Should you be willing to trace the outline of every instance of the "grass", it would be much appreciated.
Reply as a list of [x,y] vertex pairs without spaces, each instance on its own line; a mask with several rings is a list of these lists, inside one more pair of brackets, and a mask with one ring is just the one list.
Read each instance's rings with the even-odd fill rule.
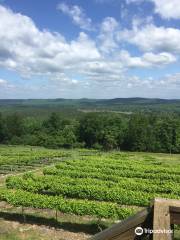
[[110,222],[91,218],[83,217],[78,217],[80,216],[59,213],[57,220],[54,218],[55,212],[50,210],[45,210],[25,209],[25,215],[26,223],[24,223],[24,218],[21,211],[21,208],[16,208],[6,204],[0,208],[0,239],[3,240],[15,240],[13,239],[22,240],[32,239],[43,240],[56,239],[61,240],[61,236],[63,236],[62,240],[66,239],[71,240],[78,238],[83,240],[88,238],[92,235],[110,226],[114,222],[108,221]]

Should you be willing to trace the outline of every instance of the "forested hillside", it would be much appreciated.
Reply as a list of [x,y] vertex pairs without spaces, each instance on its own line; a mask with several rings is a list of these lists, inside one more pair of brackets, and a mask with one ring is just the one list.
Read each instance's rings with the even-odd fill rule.
[[123,114],[112,112],[96,112],[76,114],[75,116],[72,115],[68,117],[60,112],[54,112],[43,118],[36,116],[27,116],[20,113],[5,114],[1,112],[0,119],[0,144],[18,144],[40,146],[44,146],[50,148],[58,148],[62,147],[69,148],[82,147],[99,149],[104,150],[109,150],[116,149],[120,150],[137,151],[175,153],[180,153],[180,117],[178,114],[152,113],[141,113]]
[[58,111],[66,115],[78,114],[85,111],[113,111],[130,113],[135,112],[171,112],[169,113],[175,112],[180,113],[180,100],[172,99],[173,100],[163,99],[159,99],[137,98],[126,98],[104,99],[88,99],[85,98],[81,99],[0,99],[0,112],[10,113],[16,111],[28,115],[43,116],[47,116],[50,112],[54,112]]

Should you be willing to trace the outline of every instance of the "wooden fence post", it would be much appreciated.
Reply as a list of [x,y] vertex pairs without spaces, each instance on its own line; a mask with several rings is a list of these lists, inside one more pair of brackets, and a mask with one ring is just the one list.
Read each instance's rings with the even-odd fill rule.
[[[153,235],[153,240],[172,240],[172,234],[169,232],[171,231],[170,214],[169,207],[166,202],[162,201],[162,199],[155,199],[154,204],[154,210],[153,227],[154,232]],[[161,231],[165,231],[166,232],[161,232]]]

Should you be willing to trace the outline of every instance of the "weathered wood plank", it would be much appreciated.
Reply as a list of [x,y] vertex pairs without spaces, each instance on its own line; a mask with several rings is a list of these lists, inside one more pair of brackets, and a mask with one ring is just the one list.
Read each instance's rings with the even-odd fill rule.
[[[154,211],[153,226],[153,230],[156,231],[164,230],[168,231],[171,230],[170,221],[170,216],[169,207],[168,205],[163,203],[160,201],[156,200],[154,203]],[[172,239],[171,234],[167,233],[155,232],[157,233],[153,233],[153,240],[170,240]]]
[[[153,240],[170,240],[172,239],[172,235],[170,232],[171,228],[171,224],[175,223],[175,222],[179,222],[177,214],[177,208],[179,208],[180,206],[180,201],[171,199],[173,200],[157,198],[154,201],[154,211],[153,226],[153,230],[157,231],[158,230],[165,230],[168,232],[164,233],[154,233],[153,238]],[[172,211],[172,207],[176,207],[176,213],[173,215]],[[173,219],[174,222],[172,222]],[[171,208],[171,212],[170,210]]]
[[170,206],[169,211],[170,209],[170,214],[171,224],[180,224],[180,207],[174,207]]
[[[154,231],[153,236],[153,240],[172,240],[172,233],[171,228],[172,224],[180,224],[180,200],[173,200],[157,198],[151,202],[150,208],[147,208],[133,216],[117,224],[115,224],[111,227],[102,232],[95,235],[91,240],[128,240],[141,239],[141,237],[135,235],[135,228],[139,226],[143,228],[147,228]],[[152,238],[152,234],[148,237]]]
[[130,240],[135,238],[133,238],[135,235],[135,228],[143,223],[147,218],[150,211],[150,209],[148,208],[146,208],[132,217],[129,218],[117,224],[115,224],[111,227],[104,231],[95,235],[92,239],[93,240]]

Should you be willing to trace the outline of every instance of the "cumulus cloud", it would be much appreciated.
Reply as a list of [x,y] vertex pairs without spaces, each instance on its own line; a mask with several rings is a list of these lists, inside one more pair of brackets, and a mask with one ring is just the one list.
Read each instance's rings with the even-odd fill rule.
[[[27,78],[33,76],[33,75],[46,77],[51,80],[59,81],[59,86],[66,85],[67,88],[78,84],[78,79],[73,76],[79,75],[86,80],[87,79],[92,82],[98,79],[102,82],[105,79],[111,79],[111,75],[116,75],[116,78],[120,78],[119,74],[120,74],[122,66],[116,61],[112,61],[112,59],[105,58],[97,47],[95,41],[89,38],[89,36],[83,32],[80,33],[78,38],[69,42],[61,35],[58,33],[53,33],[46,30],[40,31],[29,17],[12,12],[10,9],[0,6],[0,13],[1,17],[0,28],[0,66],[7,69],[16,71],[22,76]],[[114,19],[108,18],[102,23],[102,32],[112,32],[116,26],[116,23]]]
[[101,25],[101,30],[104,32],[113,32],[118,26],[118,22],[112,17],[106,17],[103,21]]
[[[103,20],[99,27],[99,32],[94,39],[90,38],[86,33],[80,32],[78,37],[74,40],[68,41],[59,33],[53,32],[46,30],[39,30],[32,19],[19,13],[15,13],[11,10],[0,5],[0,14],[1,18],[0,25],[0,67],[18,72],[22,76],[28,78],[34,76],[43,77],[49,80],[47,86],[30,86],[30,83],[26,86],[20,86],[18,92],[25,92],[29,90],[36,92],[40,89],[47,92],[68,90],[81,89],[82,92],[86,88],[91,89],[97,86],[97,89],[128,88],[142,86],[149,87],[156,86],[155,82],[150,79],[141,79],[135,76],[129,77],[127,72],[129,68],[146,68],[163,66],[175,62],[177,58],[174,53],[180,52],[179,39],[180,41],[180,30],[171,28],[157,27],[151,23],[144,26],[136,21],[131,29],[120,30],[120,25],[115,18],[108,17]],[[141,56],[132,56],[129,52],[122,49],[121,42],[128,42],[137,46],[144,51]],[[0,87],[13,88],[6,80],[0,79]],[[171,85],[170,79],[165,81]],[[175,85],[178,81],[173,80]],[[52,88],[52,91],[47,90]]]
[[141,68],[152,67],[160,67],[165,65],[170,64],[176,61],[176,57],[173,55],[169,53],[164,52],[157,54],[150,52],[144,54],[140,57],[133,57],[126,51],[121,51],[120,55],[120,59],[121,59],[125,66],[130,67],[137,67]]
[[70,68],[74,68],[81,62],[86,62],[96,60],[100,58],[100,54],[94,41],[89,38],[85,33],[81,32],[76,40],[68,42],[58,33],[52,33],[46,30],[40,31],[31,19],[21,14],[14,13],[10,10],[4,7],[0,6],[0,14],[1,18],[0,25],[0,66],[8,69],[17,71],[23,76],[27,77],[33,75],[41,75],[50,76],[54,74],[62,73]]
[[155,8],[154,7],[154,12],[158,14],[163,18],[166,19],[171,19],[169,18],[175,19],[179,19],[180,17],[180,7],[179,0],[126,0],[127,5],[128,4],[133,3],[138,3],[138,4],[144,1],[148,2],[152,2],[153,3]]
[[124,87],[131,88],[137,88],[142,89],[142,87],[145,91],[148,89],[153,89],[155,90],[159,88],[163,91],[166,89],[178,89],[178,88],[180,85],[180,73],[175,73],[177,74],[170,74],[163,77],[157,78],[158,79],[150,77],[144,78],[143,79],[138,76],[126,76],[126,79],[121,83],[121,87],[123,85]]
[[133,29],[126,29],[118,33],[118,40],[121,41],[126,41],[139,47],[141,50],[146,51],[156,51],[180,53],[180,30],[178,29],[172,28],[158,27],[153,24],[148,24],[146,25],[138,28],[133,27]]
[[177,74],[171,74],[167,75],[163,78],[160,79],[159,84],[162,86],[170,87],[168,86],[180,87],[180,73],[175,73]]
[[178,19],[180,18],[180,4],[179,0],[149,0],[152,1],[154,3],[155,7],[155,12],[159,14],[162,18],[169,19],[171,18]]
[[92,20],[86,16],[85,12],[84,11],[80,6],[76,5],[68,5],[65,3],[59,3],[57,7],[57,9],[71,18],[74,24],[78,26],[82,29],[87,30],[91,30],[93,29],[92,24]]
[[106,17],[102,22],[100,28],[100,33],[98,37],[99,43],[99,47],[102,52],[106,53],[110,53],[115,50],[118,46],[118,45],[115,39],[116,32],[118,28],[119,25],[117,21],[112,17]]
[[[83,32],[80,33],[78,38],[69,42],[61,35],[58,33],[53,33],[46,30],[40,31],[31,19],[21,14],[14,13],[10,9],[0,6],[0,13],[1,17],[0,28],[0,66],[7,69],[16,71],[22,76],[27,78],[33,76],[33,75],[46,77],[49,79],[58,81],[63,83],[59,85],[65,85],[69,87],[78,83],[78,79],[76,79],[75,75],[80,75],[82,79],[87,79],[92,82],[98,80],[102,82],[105,79],[120,79],[120,75],[122,71],[122,66],[119,62],[107,58],[101,54],[99,49],[98,49],[94,40],[90,39],[88,35]],[[102,28],[103,33],[109,33],[113,32],[117,24],[113,18],[108,18],[103,21]]]

